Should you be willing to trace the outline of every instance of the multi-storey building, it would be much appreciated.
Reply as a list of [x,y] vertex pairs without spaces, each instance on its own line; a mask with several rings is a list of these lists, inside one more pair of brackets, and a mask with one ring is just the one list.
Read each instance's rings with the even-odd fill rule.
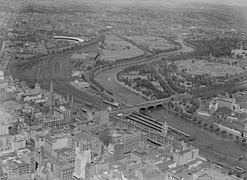
[[183,141],[176,140],[172,135],[168,133],[168,126],[165,122],[163,123],[137,112],[133,112],[133,113],[129,115],[124,118],[120,118],[116,119],[118,120],[124,125],[131,129],[133,128],[147,134],[147,140],[159,146],[163,145],[164,144],[172,144],[174,148],[179,149],[185,149],[187,144]]
[[86,177],[86,167],[87,163],[91,163],[91,157],[92,159],[91,154],[92,154],[90,149],[88,150],[80,150],[80,149],[78,146],[76,149],[75,165],[75,169],[73,174],[73,178],[74,180],[78,180],[85,179]]
[[3,172],[3,164],[0,160],[0,180],[7,180],[7,174]]
[[102,152],[103,144],[99,139],[98,137],[94,136],[94,135],[87,132],[81,132],[74,134],[74,136],[72,138],[72,146],[75,150],[77,147],[82,151],[91,149],[90,150],[95,154],[101,154]]
[[17,153],[18,157],[25,162],[29,164],[29,173],[34,173],[36,169],[36,154],[32,151],[28,149],[20,149],[22,150],[18,150]]
[[44,151],[45,137],[48,133],[48,131],[47,130],[43,130],[41,131],[34,131],[28,134],[29,138],[28,139],[28,143],[30,147],[31,148],[35,150],[36,154],[36,160],[38,164],[39,167],[41,165],[43,160],[42,156],[44,156]]
[[64,126],[65,124],[64,118],[52,117],[47,117],[43,119],[43,127],[46,128],[51,128]]
[[7,135],[0,136],[0,152],[12,152],[26,147],[26,139],[24,135],[22,135],[20,134],[15,136]]
[[16,153],[10,153],[1,158],[3,165],[3,172],[7,174],[7,179],[12,179],[16,178],[20,176],[27,175],[29,175],[30,171],[29,164],[19,158]]
[[12,141],[12,150],[14,151],[18,151],[16,150],[22,149],[26,147],[26,138],[24,134],[19,134],[15,136],[13,136]]
[[72,117],[72,113],[70,108],[66,108],[63,106],[59,107],[61,108],[52,108],[53,114],[51,116],[43,118],[43,127],[46,128],[51,128],[64,126],[70,124]]
[[155,179],[159,180],[164,179],[166,179],[166,175],[161,172],[157,167],[151,165],[147,165],[149,166],[142,167],[136,170],[135,171],[135,175],[138,179],[142,180]]
[[136,132],[132,132],[126,129],[122,129],[124,130],[119,130],[118,132],[114,132],[112,135],[113,137],[113,141],[118,144],[118,143],[122,143],[123,145],[123,147],[124,153],[128,153],[132,151],[135,147],[137,147],[140,141],[142,141],[142,132],[138,131]]
[[58,108],[54,107],[56,108],[53,108],[53,112],[55,116],[58,116],[63,117],[64,120],[66,124],[69,124],[73,118],[73,106],[72,108],[73,104],[73,97],[72,100],[69,105],[65,106],[61,106]]
[[4,136],[0,136],[0,153],[3,152],[12,151],[12,136],[10,135],[2,135]]
[[243,137],[247,138],[247,123],[244,124],[243,133]]
[[191,147],[188,148],[184,150],[178,150],[174,152],[173,153],[173,158],[176,163],[177,167],[178,166],[184,165],[191,161],[196,159],[197,158],[198,158],[199,153],[199,149],[196,148],[191,146]]
[[94,176],[92,175],[94,175],[96,170],[96,166],[98,166],[98,164],[94,163],[87,163],[85,169],[85,179],[90,179],[90,178]]
[[8,135],[9,133],[9,127],[8,122],[4,121],[5,122],[1,122],[0,127],[0,136],[4,135]]
[[91,163],[94,159],[93,160],[92,155],[94,155],[101,154],[103,145],[102,142],[100,142],[98,138],[93,136],[93,135],[86,132],[81,132],[79,133],[74,135],[72,144],[76,152],[75,163],[75,170],[73,174],[74,179],[85,179],[86,175],[86,167],[87,163]]
[[55,155],[52,161],[51,161],[53,168],[53,174],[61,180],[72,180],[73,178],[73,174],[75,166],[75,152],[70,148],[64,148],[56,150],[55,151]]
[[44,137],[44,144],[43,151],[44,155],[50,158],[54,157],[55,153],[55,149],[56,150],[64,148],[70,148],[71,146],[71,135],[64,133],[60,133],[56,134],[49,134]]

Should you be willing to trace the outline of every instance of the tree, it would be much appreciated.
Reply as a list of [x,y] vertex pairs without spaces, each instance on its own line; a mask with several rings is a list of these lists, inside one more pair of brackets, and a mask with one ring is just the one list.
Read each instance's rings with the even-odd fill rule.
[[92,68],[93,67],[89,66],[88,65],[87,70],[91,70]]
[[226,130],[222,130],[222,134],[225,134],[226,132]]
[[195,116],[193,119],[193,122],[196,122],[197,120],[197,118]]

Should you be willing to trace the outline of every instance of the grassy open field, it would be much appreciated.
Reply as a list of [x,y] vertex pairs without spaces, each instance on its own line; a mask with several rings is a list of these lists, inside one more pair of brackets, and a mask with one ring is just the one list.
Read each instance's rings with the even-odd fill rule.
[[82,49],[79,51],[74,52],[70,57],[70,60],[75,68],[80,68],[89,66],[93,66],[95,62],[95,59],[98,54],[101,54],[101,49],[99,49],[97,44],[95,44],[88,47],[86,47]]
[[225,76],[226,74],[230,75],[234,75],[237,73],[241,73],[244,71],[242,67],[240,66],[231,65],[219,63],[209,62],[205,60],[197,60],[193,62],[193,60],[183,60],[181,61],[177,61],[176,64],[179,70],[181,70],[185,69],[185,72],[189,74],[196,75],[207,74],[215,76]]
[[142,45],[142,46],[147,48],[152,51],[156,49],[157,50],[165,50],[171,48],[173,48],[174,45],[172,44],[164,38],[160,37],[150,36],[128,36],[127,38],[137,43],[138,44]]
[[103,53],[100,59],[101,60],[110,61],[114,61],[119,59],[135,57],[136,56],[138,56],[144,53],[142,50],[136,47],[120,38],[114,35],[106,35],[106,39],[104,44],[100,45],[101,50],[102,48]]

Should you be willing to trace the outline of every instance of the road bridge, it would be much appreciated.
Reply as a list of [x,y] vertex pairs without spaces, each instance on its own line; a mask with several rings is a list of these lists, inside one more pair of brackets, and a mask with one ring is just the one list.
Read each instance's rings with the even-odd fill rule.
[[128,113],[133,111],[144,110],[149,110],[157,108],[161,108],[162,107],[167,103],[169,102],[171,98],[163,98],[165,99],[161,99],[150,101],[144,102],[139,104],[133,105],[126,107],[124,107],[120,109],[116,109],[110,112],[114,113],[112,114],[121,113]]

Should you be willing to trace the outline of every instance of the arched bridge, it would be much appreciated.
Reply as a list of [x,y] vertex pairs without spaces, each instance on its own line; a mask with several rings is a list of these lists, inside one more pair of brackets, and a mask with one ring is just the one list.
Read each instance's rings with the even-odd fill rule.
[[166,99],[161,99],[150,101],[149,101],[142,103],[126,107],[120,109],[116,109],[111,112],[113,113],[126,113],[131,112],[137,110],[150,110],[156,108],[162,107],[171,100],[169,99],[171,98],[164,98]]

